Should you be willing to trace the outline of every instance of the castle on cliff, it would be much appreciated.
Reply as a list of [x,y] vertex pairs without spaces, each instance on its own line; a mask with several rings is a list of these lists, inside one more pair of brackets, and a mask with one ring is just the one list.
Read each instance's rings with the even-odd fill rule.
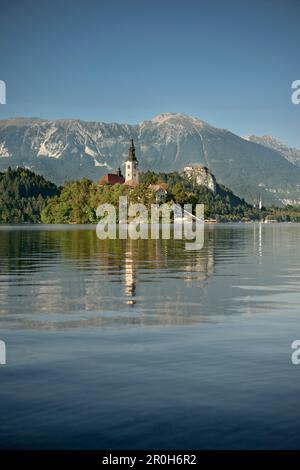
[[194,184],[200,186],[204,186],[210,190],[215,195],[217,186],[216,178],[208,168],[200,164],[190,164],[185,166],[183,172],[184,176]]

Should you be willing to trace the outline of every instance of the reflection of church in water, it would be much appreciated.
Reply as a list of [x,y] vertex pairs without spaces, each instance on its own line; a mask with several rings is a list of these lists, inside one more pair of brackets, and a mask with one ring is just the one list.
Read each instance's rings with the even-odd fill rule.
[[136,265],[133,258],[132,248],[129,241],[125,255],[125,261],[124,259],[125,270],[124,291],[126,298],[126,303],[129,305],[134,305],[136,302],[135,296],[136,296],[137,271]]
[[182,278],[187,287],[195,282],[201,287],[202,283],[213,277],[214,269],[214,255],[213,240],[209,239],[201,251],[183,251],[177,262],[175,253],[177,240],[144,240],[142,249],[146,256],[143,260],[139,257],[138,252],[139,249],[136,241],[127,240],[124,253],[124,278],[124,286],[123,290],[125,298],[125,304],[135,306],[138,301],[139,272],[142,268],[140,263],[146,260],[149,271],[154,270],[158,273],[162,269],[171,269],[176,271],[174,264],[178,265],[178,272],[181,272]]

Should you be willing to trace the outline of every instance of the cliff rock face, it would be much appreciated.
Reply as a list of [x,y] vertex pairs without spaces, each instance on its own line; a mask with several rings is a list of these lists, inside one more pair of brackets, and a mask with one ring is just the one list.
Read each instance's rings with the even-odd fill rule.
[[184,167],[184,176],[188,179],[193,183],[202,186],[204,186],[214,193],[215,195],[216,191],[216,179],[215,177],[208,168],[202,165],[189,165]]

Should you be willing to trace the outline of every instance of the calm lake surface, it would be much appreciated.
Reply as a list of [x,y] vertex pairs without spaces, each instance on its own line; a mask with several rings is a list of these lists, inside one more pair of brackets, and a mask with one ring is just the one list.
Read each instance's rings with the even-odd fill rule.
[[29,449],[159,449],[163,448],[176,449],[300,449],[300,367],[291,363],[291,342],[300,337],[300,224],[221,224],[205,228],[205,247],[198,252],[184,250],[184,242],[171,240],[101,241],[97,239],[94,226],[0,226],[0,339],[7,343],[7,365],[0,367],[0,448]]

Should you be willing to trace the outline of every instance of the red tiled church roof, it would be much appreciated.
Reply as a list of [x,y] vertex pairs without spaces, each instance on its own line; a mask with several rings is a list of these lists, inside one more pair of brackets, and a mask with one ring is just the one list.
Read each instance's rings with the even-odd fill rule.
[[125,178],[116,174],[111,174],[109,173],[104,176],[103,176],[99,182],[99,186],[100,185],[108,184],[111,185],[118,184],[116,183],[122,184],[125,182]]

